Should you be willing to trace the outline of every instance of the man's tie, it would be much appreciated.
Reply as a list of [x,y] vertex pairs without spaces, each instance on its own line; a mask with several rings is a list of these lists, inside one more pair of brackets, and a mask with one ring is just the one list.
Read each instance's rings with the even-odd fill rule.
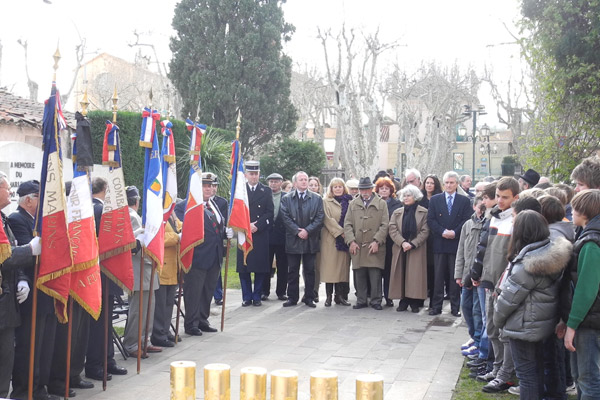
[[299,223],[303,223],[303,212],[302,208],[303,206],[304,192],[301,192],[299,195],[298,208],[298,215]]
[[447,204],[448,210],[448,214],[450,215],[452,210],[453,200],[453,196],[448,196]]

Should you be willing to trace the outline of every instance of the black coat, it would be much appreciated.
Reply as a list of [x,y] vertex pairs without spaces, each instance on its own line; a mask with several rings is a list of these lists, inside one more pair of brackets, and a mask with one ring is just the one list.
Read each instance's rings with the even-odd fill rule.
[[237,258],[237,272],[250,272],[267,273],[271,271],[271,266],[269,260],[269,241],[271,228],[273,224],[273,218],[274,208],[271,189],[263,184],[258,183],[253,193],[246,183],[246,188],[248,195],[250,222],[256,225],[257,231],[252,234],[253,244],[253,248],[248,255],[245,266],[242,251],[238,249]]
[[[319,195],[308,190],[302,203],[303,219],[300,220],[298,211],[299,205],[299,197],[295,189],[281,199],[281,203],[280,210],[286,230],[286,252],[294,254],[317,253],[320,249],[320,234],[324,219],[323,200]],[[303,240],[298,237],[298,232],[299,228],[305,228],[309,236],[308,240]]]
[[[280,207],[278,211],[277,215],[274,215],[274,221],[270,235],[269,241],[270,245],[275,246],[285,246],[285,226],[283,220],[281,209],[281,201],[284,199],[282,198],[288,194],[280,190],[279,195],[281,196],[280,201]],[[277,195],[273,194],[274,198]]]
[[17,283],[22,280],[28,281],[30,288],[32,283],[23,272],[22,268],[33,268],[34,258],[31,251],[31,247],[26,243],[18,247],[14,234],[7,222],[7,218],[4,213],[1,213],[2,221],[6,235],[11,245],[12,252],[11,256],[0,265],[0,272],[2,276],[1,282],[0,307],[0,330],[8,328],[13,328],[20,325],[20,316],[19,305],[16,297]]
[[[469,198],[455,192],[453,202],[451,214],[449,216],[445,194],[444,192],[431,197],[428,212],[427,222],[430,229],[430,235],[433,236],[433,253],[443,253],[456,254],[463,224],[470,218],[473,212]],[[441,236],[445,229],[451,230],[455,232],[455,239],[446,239]]]
[[204,242],[194,248],[193,255],[192,268],[204,269],[205,270],[210,269],[217,264],[220,266],[223,258],[223,249],[224,227],[223,223],[219,223],[212,212],[208,211],[205,207],[204,212]]

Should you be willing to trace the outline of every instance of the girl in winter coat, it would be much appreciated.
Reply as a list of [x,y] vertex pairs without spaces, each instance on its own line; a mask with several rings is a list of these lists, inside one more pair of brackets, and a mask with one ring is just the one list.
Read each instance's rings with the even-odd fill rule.
[[543,395],[543,340],[553,333],[558,320],[558,297],[562,274],[570,259],[572,246],[568,240],[561,238],[550,241],[548,224],[542,215],[532,210],[525,210],[518,214],[514,221],[513,231],[508,251],[510,264],[501,278],[500,293],[494,315],[494,324],[502,330],[504,337],[509,339],[517,376],[520,381],[520,399],[540,399]]

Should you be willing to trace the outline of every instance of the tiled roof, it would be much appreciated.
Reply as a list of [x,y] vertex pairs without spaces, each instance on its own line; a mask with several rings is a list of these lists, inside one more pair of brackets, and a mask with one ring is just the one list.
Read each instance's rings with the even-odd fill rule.
[[[40,103],[24,98],[15,95],[9,92],[4,88],[0,88],[0,124],[30,125],[30,126],[41,129],[43,119],[44,103]],[[74,114],[63,110],[63,114],[70,128],[75,129],[76,123]]]

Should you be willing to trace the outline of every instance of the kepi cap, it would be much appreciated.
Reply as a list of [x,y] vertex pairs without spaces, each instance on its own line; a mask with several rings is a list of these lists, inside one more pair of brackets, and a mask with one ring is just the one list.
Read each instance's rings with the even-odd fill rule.
[[250,171],[260,171],[260,162],[258,161],[252,160],[245,162],[245,167],[247,172]]
[[21,197],[31,194],[38,194],[39,192],[39,181],[35,180],[29,180],[31,181],[26,181],[21,183],[18,188],[17,190],[17,194]]

